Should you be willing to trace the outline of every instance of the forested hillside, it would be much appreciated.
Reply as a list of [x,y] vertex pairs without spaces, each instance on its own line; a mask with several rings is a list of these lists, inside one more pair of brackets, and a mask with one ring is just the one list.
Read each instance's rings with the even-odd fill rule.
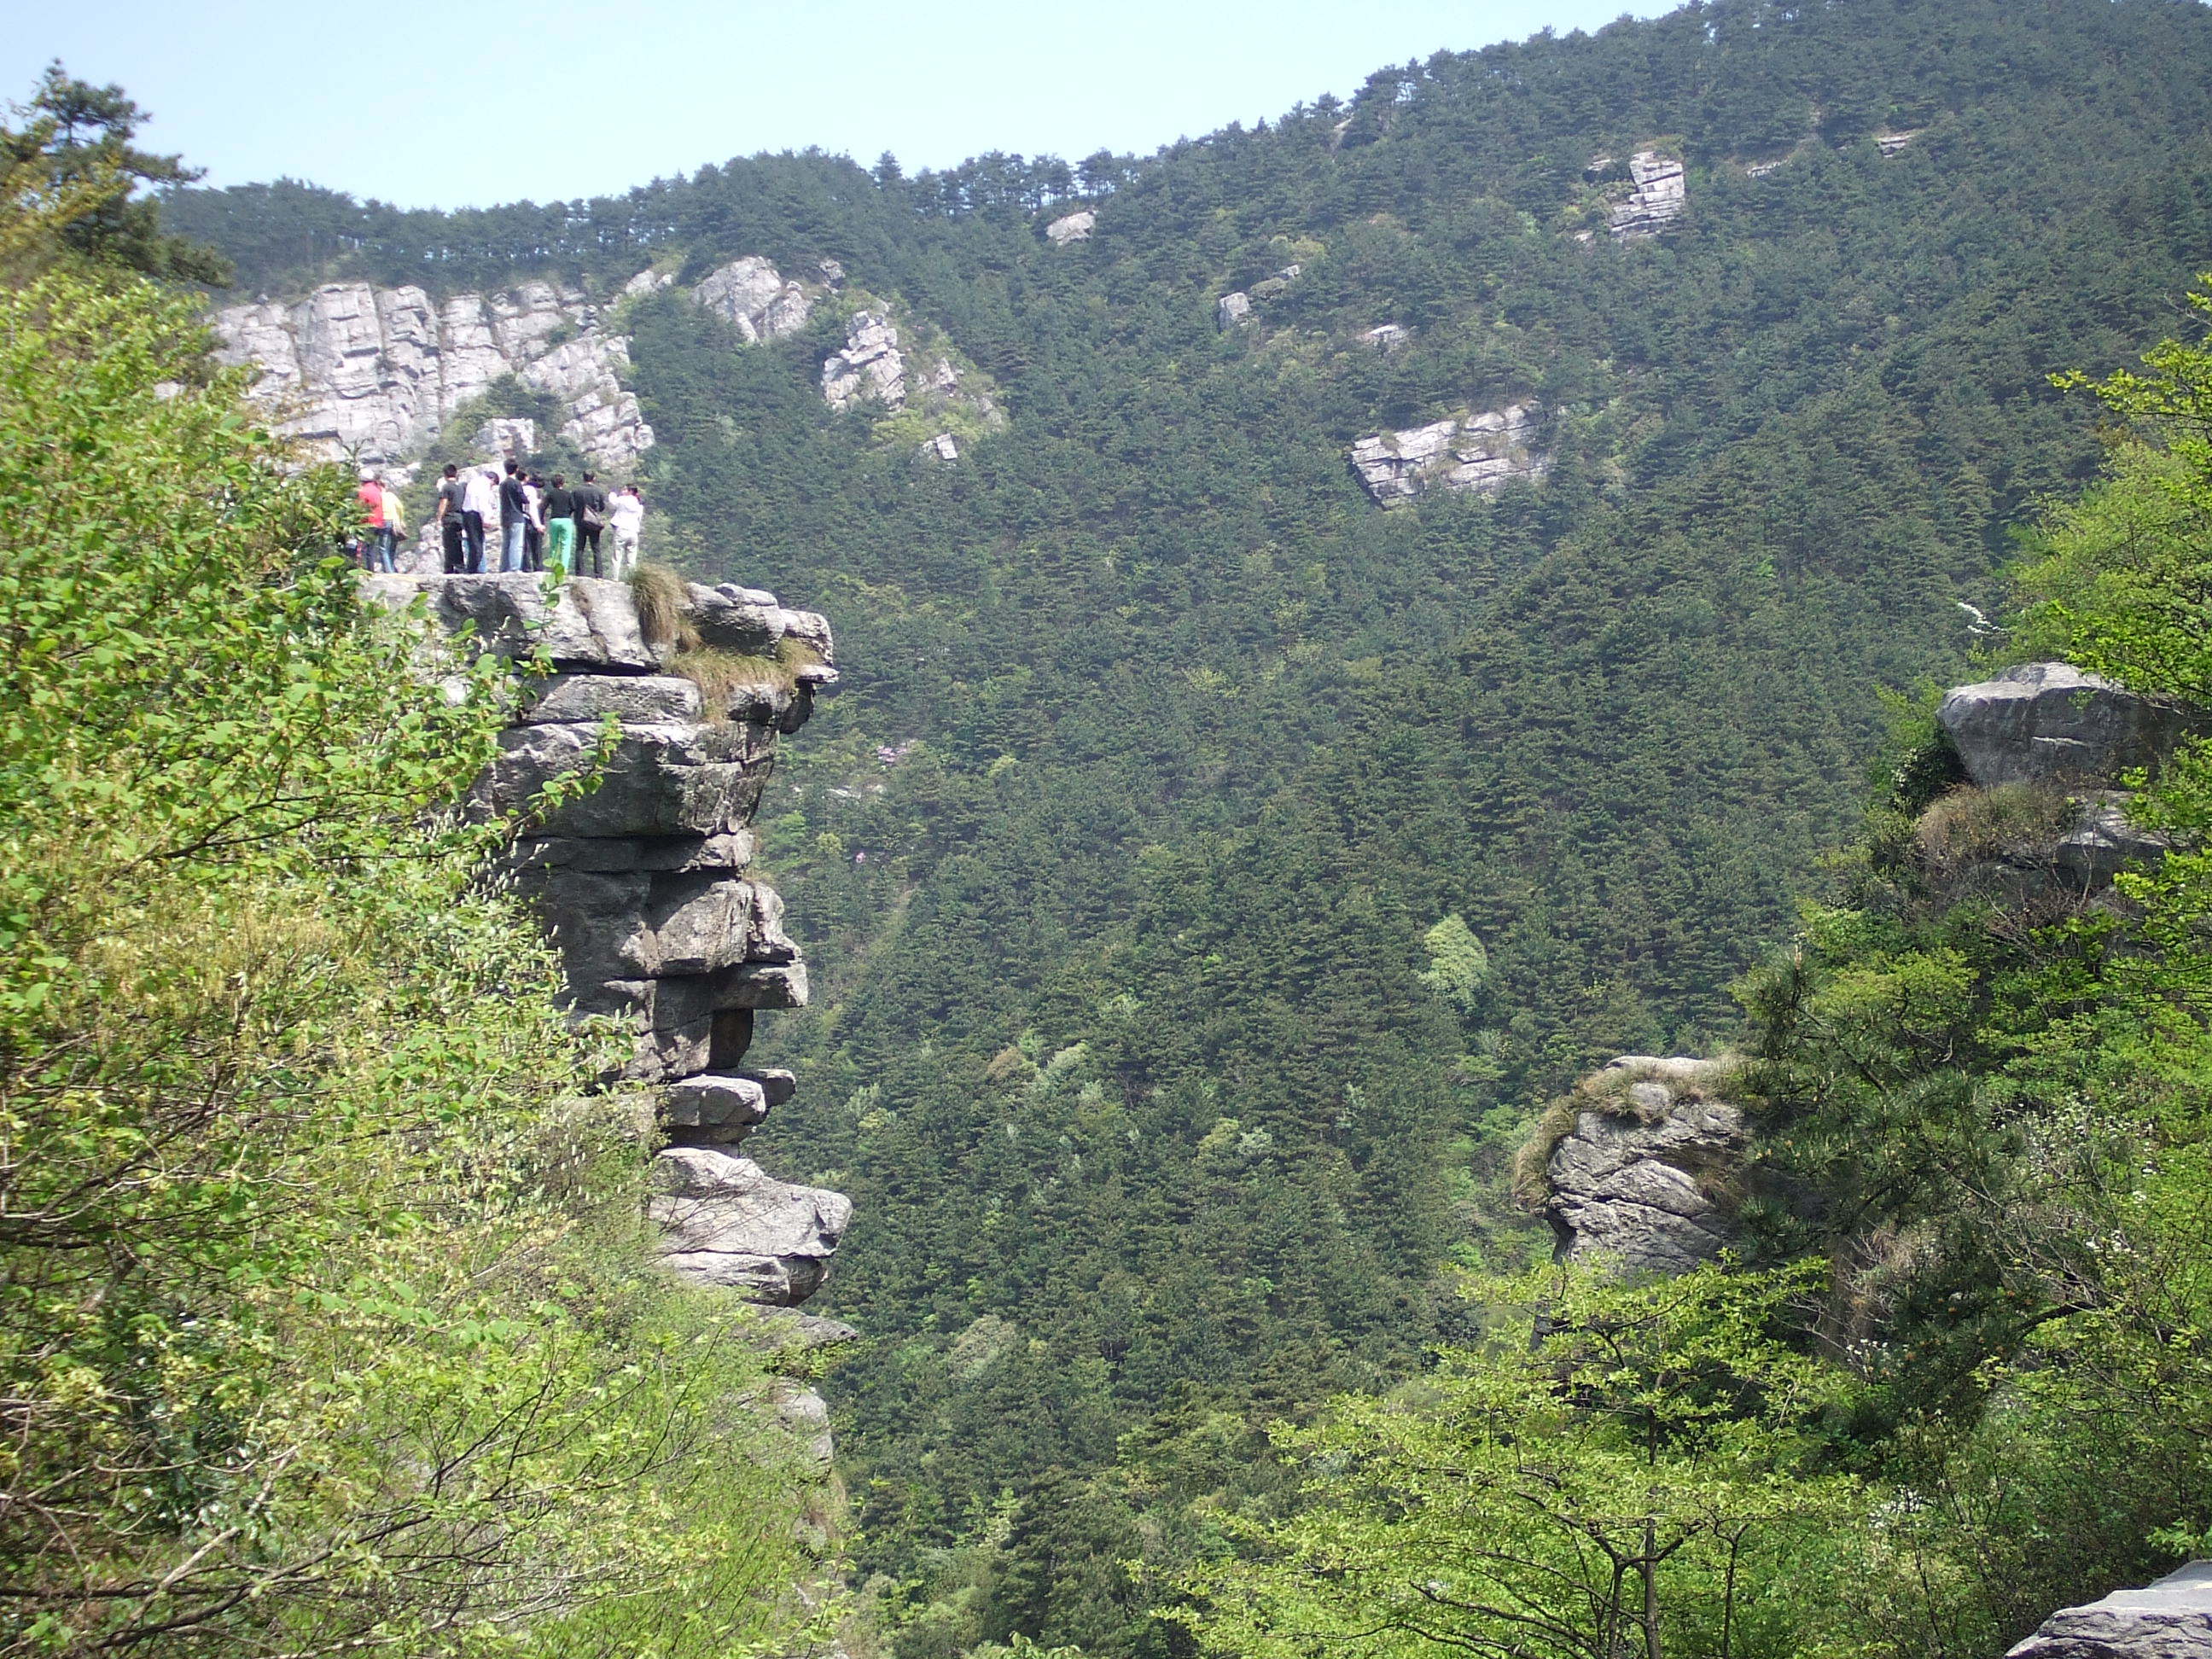
[[[680,286],[634,302],[632,382],[659,440],[646,473],[662,550],[702,578],[763,581],[834,618],[848,678],[763,823],[821,983],[769,1042],[808,1075],[805,1101],[763,1132],[781,1165],[854,1194],[859,1215],[824,1304],[873,1339],[836,1381],[868,1570],[903,1659],[1025,1638],[1118,1656],[1188,1640],[1149,1616],[1172,1570],[1208,1552],[1224,1512],[1267,1512],[1282,1480],[1260,1425],[1408,1373],[1471,1318],[1449,1270],[1513,1267],[1544,1243],[1505,1201],[1502,1166],[1534,1109],[1595,1060],[1621,1051],[1711,1050],[1740,1035],[1730,983],[1790,936],[1826,850],[1852,834],[1883,726],[1881,694],[1960,677],[1973,642],[1958,600],[1996,608],[2011,526],[2097,465],[2096,410],[2048,377],[2118,368],[2170,328],[2177,297],[2212,260],[2212,15],[2181,0],[1837,0],[1692,5],[1658,21],[1411,64],[1261,127],[1079,167],[999,156],[915,179],[814,155],[742,160],[609,200],[444,215],[392,210],[295,185],[172,194],[165,222],[228,252],[246,295],[344,276],[449,291],[544,274],[608,290],[658,261]],[[994,382],[1010,423],[936,465],[815,391],[836,319],[749,347],[680,287],[745,254],[809,269],[824,258],[939,330]],[[1358,438],[1523,399],[1544,410],[1545,477],[1383,512],[1346,465]],[[1686,161],[1687,210],[1656,239],[1611,238],[1592,161],[1656,146]],[[1296,264],[1299,274],[1224,331],[1215,303]],[[1087,204],[1096,234],[1058,246],[1044,223]],[[1387,352],[1359,337],[1395,322],[1407,339]]]

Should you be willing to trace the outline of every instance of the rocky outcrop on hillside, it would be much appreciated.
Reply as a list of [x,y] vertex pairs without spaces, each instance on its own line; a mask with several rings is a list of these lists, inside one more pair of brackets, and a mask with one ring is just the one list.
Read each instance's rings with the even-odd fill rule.
[[796,1086],[790,1073],[744,1066],[757,1011],[804,1006],[808,988],[802,955],[783,930],[781,898],[749,871],[756,848],[750,823],[775,761],[778,739],[805,724],[818,689],[835,681],[833,639],[821,617],[786,609],[758,589],[690,587],[686,618],[707,642],[757,668],[722,686],[710,707],[700,683],[666,672],[667,645],[649,636],[628,585],[579,577],[553,587],[538,574],[363,577],[368,597],[396,610],[415,606],[456,649],[550,659],[551,673],[527,681],[495,760],[471,795],[475,811],[525,811],[553,784],[596,769],[597,784],[538,815],[511,851],[512,878],[536,907],[560,953],[577,1017],[610,1019],[629,1036],[623,1078],[653,1092],[661,1136],[654,1214],[664,1224],[665,1260],[684,1277],[775,1304],[801,1302],[821,1285],[851,1211],[843,1195],[776,1181],[733,1150]]
[[2133,771],[2155,769],[2195,726],[2190,712],[2142,696],[2064,663],[2036,663],[2008,668],[1991,680],[1953,689],[1938,705],[1938,722],[1956,754],[1965,782],[1926,808],[1915,829],[1923,868],[1957,893],[1971,884],[2013,903],[2094,902],[2108,908],[2119,902],[2109,890],[2113,876],[2128,866],[2155,860],[2170,848],[2165,837],[2138,827],[2129,816],[2132,796],[2118,785]]
[[[1655,149],[1634,151],[1626,166],[1627,178],[1613,189],[1607,228],[1616,240],[1638,240],[1657,235],[1677,220],[1686,209],[1686,178],[1683,161]],[[1593,182],[1618,179],[1621,166],[1613,156],[1599,156],[1592,160],[1583,176]]]
[[812,314],[814,295],[803,283],[786,279],[769,260],[752,255],[720,266],[702,279],[692,290],[693,302],[730,322],[747,344],[777,338],[804,328]]
[[916,346],[915,334],[927,337],[928,331],[903,328],[888,309],[867,309],[854,313],[848,323],[844,345],[824,359],[819,375],[823,399],[836,411],[870,408],[886,413],[912,410],[946,425],[919,447],[923,459],[944,461],[957,460],[962,450],[953,426],[967,431],[1002,427],[1006,420],[981,377],[962,369],[947,350]]
[[1044,234],[1055,247],[1090,240],[1097,223],[1095,211],[1083,210],[1062,216],[1047,224]]
[[2005,1659],[2203,1659],[2212,1655],[2212,1561],[2193,1561],[2145,1588],[2119,1589],[2094,1602],[2058,1610],[2032,1635],[2010,1650]]
[[1531,1150],[1542,1159],[1536,1206],[1553,1226],[1561,1260],[1604,1260],[1631,1274],[1683,1273],[1716,1256],[1735,1237],[1734,1185],[1748,1142],[1745,1111],[1731,1100],[1735,1068],[1725,1060],[1623,1055],[1585,1081],[1547,1117],[1548,1152],[1540,1139]]
[[1463,411],[1421,428],[1374,434],[1354,444],[1350,452],[1351,466],[1376,502],[1388,508],[1412,501],[1430,492],[1494,492],[1515,479],[1539,479],[1549,470],[1549,457],[1537,450],[1538,417],[1534,404],[1524,402],[1478,413]]
[[2009,667],[1990,680],[1952,689],[1939,704],[1938,720],[1955,747],[1972,782],[1984,788],[2014,783],[2073,784],[2117,780],[2125,770],[2157,765],[2191,726],[2185,712],[2152,701],[2067,664],[2045,662]]
[[[2191,728],[2185,714],[2060,662],[2010,667],[1990,681],[1954,688],[1941,701],[1938,717],[1964,779],[1936,796],[1916,822],[1914,855],[1923,878],[1959,897],[1973,892],[2023,915],[2116,902],[2109,887],[2117,872],[2162,857],[2168,843],[2130,822],[2122,774],[2160,764]],[[1727,1060],[1623,1056],[1584,1081],[1550,1111],[1521,1158],[1522,1200],[1552,1223],[1562,1259],[1605,1258],[1632,1273],[1681,1273],[1717,1255],[1735,1236],[1735,1205],[1753,1148],[1737,1072]],[[2033,1649],[2043,1659],[2075,1650]]]
[[419,286],[380,289],[363,283],[326,283],[297,302],[234,305],[214,313],[220,361],[260,369],[254,393],[282,414],[281,430],[307,444],[320,458],[376,465],[398,474],[468,402],[507,374],[557,399],[563,413],[559,434],[610,472],[629,467],[653,443],[653,431],[622,382],[629,367],[628,338],[604,331],[600,309],[580,290],[528,281],[507,291],[459,294],[434,303]]

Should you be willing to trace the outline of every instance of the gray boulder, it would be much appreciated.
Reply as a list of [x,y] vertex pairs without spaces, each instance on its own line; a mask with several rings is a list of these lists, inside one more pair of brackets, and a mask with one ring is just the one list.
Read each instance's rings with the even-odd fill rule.
[[651,1215],[663,1231],[662,1255],[672,1267],[695,1283],[738,1290],[756,1300],[789,1306],[804,1300],[820,1286],[851,1215],[851,1202],[842,1194],[775,1181],[743,1157],[714,1147],[677,1146],[663,1150],[654,1162],[656,1195],[651,1202]]
[[2045,662],[2011,667],[1990,681],[1954,688],[1941,702],[1937,718],[1961,757],[1971,781],[1984,788],[2012,783],[2110,781],[2130,769],[2157,766],[2189,730],[2190,721],[2182,711],[2157,703],[2067,664]]
[[638,1049],[625,1074],[641,1079],[671,1079],[736,1064],[744,1044],[727,1035],[738,1025],[730,1017],[738,1015],[749,1033],[750,1015],[757,1011],[803,1007],[808,1000],[808,981],[803,961],[787,963],[741,963],[715,973],[660,978],[617,979],[570,983],[568,993],[578,1014],[617,1018],[637,1032]]
[[[625,725],[594,789],[559,808],[532,829],[536,835],[568,837],[703,836],[726,833],[746,825],[763,787],[773,738],[761,727],[746,724],[704,726],[672,723]],[[595,764],[602,731],[597,723],[512,726],[500,733],[500,754],[476,788],[477,805],[501,813],[520,811],[552,781]]]
[[1582,1085],[1570,1100],[1572,1124],[1551,1149],[1545,1168],[1548,1192],[1540,1206],[1554,1227],[1563,1260],[1608,1259],[1631,1274],[1681,1273],[1714,1258],[1735,1237],[1734,1213],[1725,1192],[1743,1157],[1748,1136],[1741,1108],[1718,1097],[1729,1078],[1725,1063],[1680,1057],[1622,1056]]
[[746,1076],[702,1073],[679,1080],[665,1090],[662,1116],[678,1145],[736,1145],[767,1116],[771,1108],[767,1091],[757,1079]]
[[659,665],[641,631],[635,601],[627,583],[579,576],[556,585],[539,574],[514,573],[486,575],[426,576],[364,575],[361,580],[368,599],[392,608],[403,609],[421,598],[429,616],[451,635],[470,629],[477,648],[508,657],[525,658],[541,649],[564,672],[583,673],[649,673]]
[[670,676],[562,674],[553,677],[532,688],[519,720],[526,725],[594,722],[611,716],[620,721],[667,724],[693,723],[702,720],[704,710],[699,686],[690,679]]
[[2125,792],[2094,792],[2078,799],[2075,824],[2057,843],[2053,860],[2066,877],[2088,889],[2102,886],[2123,868],[2155,861],[2172,848],[2166,837],[2136,827],[2128,816],[2127,805],[2130,798]]
[[562,871],[538,872],[522,878],[562,956],[571,982],[616,979],[680,977],[708,974],[744,962],[756,934],[754,908],[758,884],[716,869],[680,873]]
[[2057,1611],[2037,1632],[2011,1649],[2006,1659],[2206,1659],[2212,1655],[2212,1561],[2194,1561],[2145,1588],[2118,1590],[2096,1601]]
[[705,645],[743,655],[771,655],[785,634],[785,612],[772,602],[758,603],[752,592],[727,583],[712,588],[695,582],[687,587],[690,619]]

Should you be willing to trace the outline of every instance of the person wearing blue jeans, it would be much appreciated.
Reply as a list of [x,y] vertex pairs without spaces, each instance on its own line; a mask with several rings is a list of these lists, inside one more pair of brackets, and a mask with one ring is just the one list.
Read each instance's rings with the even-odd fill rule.
[[501,487],[500,498],[503,525],[502,572],[520,572],[526,568],[526,533],[531,523],[530,503],[519,465],[510,460],[506,465],[506,475]]

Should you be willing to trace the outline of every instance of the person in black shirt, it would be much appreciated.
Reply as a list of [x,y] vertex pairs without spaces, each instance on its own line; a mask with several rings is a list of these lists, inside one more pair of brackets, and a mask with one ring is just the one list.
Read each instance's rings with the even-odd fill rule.
[[526,568],[528,534],[532,526],[528,493],[518,463],[508,461],[500,490],[503,544],[501,568],[505,572],[520,572]]
[[461,574],[465,568],[464,511],[465,488],[456,465],[447,464],[437,490],[435,514],[441,536],[444,572],[447,574]]
[[609,501],[603,489],[597,483],[594,472],[586,471],[581,485],[574,492],[576,548],[575,565],[579,574],[582,573],[585,551],[589,550],[592,574],[598,578],[605,575],[599,538],[608,520]]

